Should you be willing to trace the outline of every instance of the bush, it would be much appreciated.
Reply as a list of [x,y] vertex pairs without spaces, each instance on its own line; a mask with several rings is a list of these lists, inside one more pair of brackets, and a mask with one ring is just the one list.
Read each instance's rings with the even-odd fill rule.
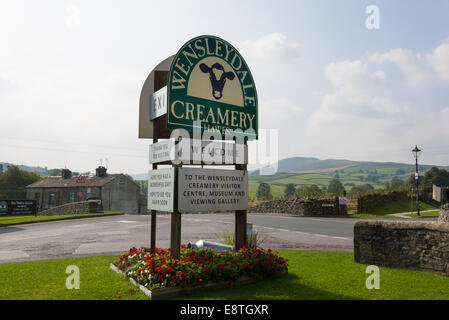
[[270,199],[272,198],[270,185],[266,183],[260,183],[257,190],[256,197],[259,199]]
[[[248,248],[252,249],[256,249],[258,248],[262,249],[261,244],[265,241],[266,237],[262,238],[258,232],[253,230],[250,234],[247,234],[247,244]],[[227,245],[234,246],[235,237],[234,232],[235,231],[224,231],[218,238],[217,240]]]
[[245,246],[240,250],[225,251],[217,253],[209,249],[195,250],[182,246],[180,259],[173,259],[170,255],[170,249],[156,249],[152,255],[149,248],[132,248],[126,253],[122,254],[115,265],[129,277],[133,278],[137,282],[151,290],[170,287],[183,287],[203,284],[209,282],[234,281],[242,276],[259,277],[266,277],[287,270],[287,259],[278,256],[278,251],[255,249],[250,249]]

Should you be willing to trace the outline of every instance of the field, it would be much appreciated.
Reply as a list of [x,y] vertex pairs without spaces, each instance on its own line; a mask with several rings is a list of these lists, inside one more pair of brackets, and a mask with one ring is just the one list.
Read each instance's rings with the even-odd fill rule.
[[338,178],[348,192],[354,186],[369,184],[376,188],[380,188],[384,187],[385,182],[391,182],[392,179],[398,179],[405,182],[413,172],[413,166],[393,164],[371,163],[366,164],[360,164],[349,166],[344,168],[340,167],[333,169],[321,169],[293,172],[279,172],[273,175],[265,175],[253,174],[249,175],[249,198],[255,197],[257,190],[259,184],[263,182],[270,184],[273,197],[279,197],[284,195],[284,189],[287,184],[292,184],[299,186],[317,185],[322,189],[326,188],[332,179]]

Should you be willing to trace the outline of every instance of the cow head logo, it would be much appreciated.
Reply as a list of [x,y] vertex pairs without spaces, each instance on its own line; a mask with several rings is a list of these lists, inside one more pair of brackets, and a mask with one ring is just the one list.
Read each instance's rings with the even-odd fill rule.
[[[215,99],[221,99],[223,95],[223,90],[227,79],[232,81],[235,77],[234,73],[230,72],[225,72],[223,67],[220,63],[215,63],[209,68],[205,63],[201,63],[200,68],[203,73],[208,73],[210,80],[212,88],[212,94]],[[214,68],[223,72],[218,80],[214,71]]]

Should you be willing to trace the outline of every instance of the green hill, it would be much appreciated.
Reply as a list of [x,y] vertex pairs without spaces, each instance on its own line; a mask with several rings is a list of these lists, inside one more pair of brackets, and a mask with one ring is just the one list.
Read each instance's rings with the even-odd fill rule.
[[[295,186],[310,185],[316,184],[323,189],[328,186],[330,180],[335,178],[339,179],[348,191],[354,186],[369,184],[376,188],[380,188],[384,186],[385,182],[391,182],[392,179],[397,179],[405,182],[415,171],[415,165],[409,164],[390,162],[361,162],[346,160],[338,160],[332,159],[322,160],[315,158],[294,157],[278,161],[278,173],[269,175],[262,175],[259,170],[253,171],[249,176],[249,196],[254,197],[256,193],[258,185],[263,182],[270,184],[272,195],[276,197],[283,195],[284,189],[287,184],[294,184]],[[434,166],[432,165],[419,165],[419,171],[422,173]],[[449,168],[438,166],[447,170]]]

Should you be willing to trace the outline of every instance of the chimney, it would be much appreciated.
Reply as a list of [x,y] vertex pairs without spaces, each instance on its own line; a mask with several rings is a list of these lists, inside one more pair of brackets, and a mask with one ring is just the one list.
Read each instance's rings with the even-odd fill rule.
[[96,177],[106,177],[107,175],[107,169],[105,167],[101,166],[100,165],[97,169],[96,167]]
[[63,179],[71,179],[72,177],[72,172],[68,169],[62,169],[61,175]]

